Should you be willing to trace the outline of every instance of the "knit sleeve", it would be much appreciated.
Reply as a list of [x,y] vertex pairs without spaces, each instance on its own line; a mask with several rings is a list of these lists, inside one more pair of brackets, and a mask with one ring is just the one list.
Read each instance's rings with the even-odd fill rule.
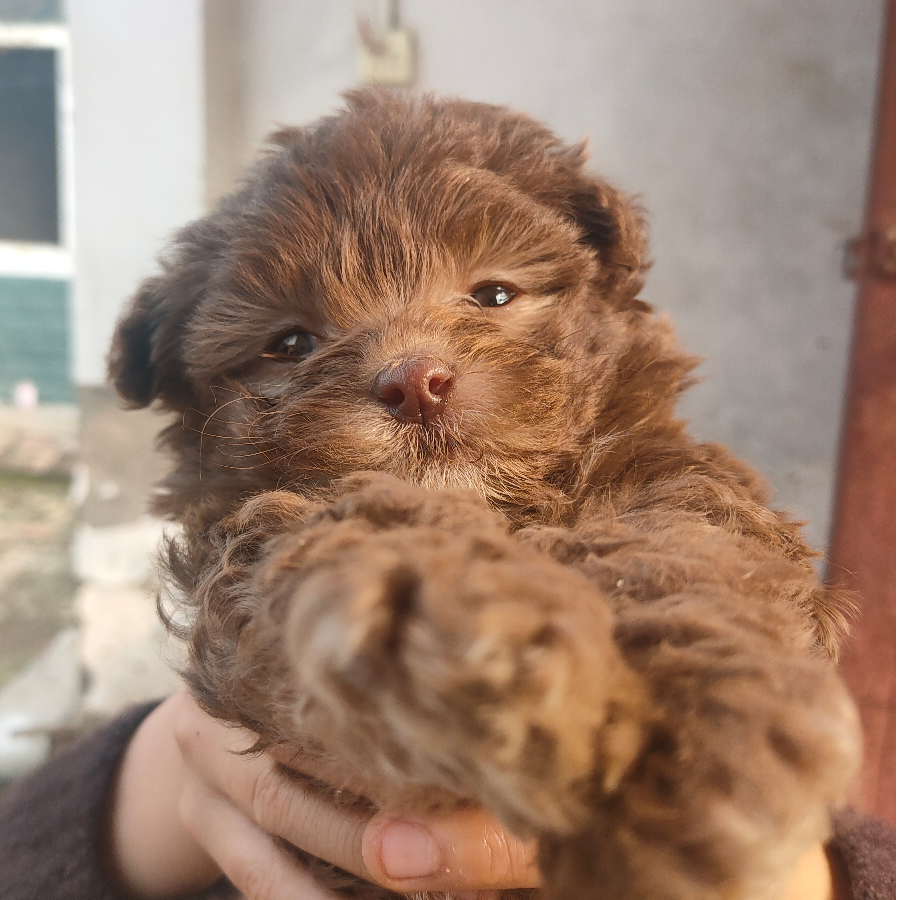
[[0,797],[0,899],[5,900],[113,900],[114,895],[103,874],[100,843],[109,791],[119,761],[134,732],[157,703],[149,703],[130,709],[101,729],[61,752],[44,766],[7,789]]
[[849,808],[836,815],[834,822],[834,834],[828,849],[831,854],[837,856],[844,865],[850,885],[852,900],[896,900],[896,834],[893,829],[874,819],[864,817]]

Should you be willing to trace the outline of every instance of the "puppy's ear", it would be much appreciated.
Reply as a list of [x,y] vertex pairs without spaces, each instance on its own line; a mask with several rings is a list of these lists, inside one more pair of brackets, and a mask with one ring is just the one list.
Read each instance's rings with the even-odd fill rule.
[[153,282],[146,282],[133,301],[130,308],[117,323],[108,360],[108,371],[109,379],[120,395],[131,407],[142,407],[149,405],[154,398],[154,368],[152,360],[152,338],[155,327],[153,312],[154,302]]
[[612,300],[631,306],[646,308],[646,304],[635,299],[643,285],[643,276],[649,265],[646,259],[646,228],[642,210],[634,200],[625,196],[602,181],[583,178],[570,195],[570,211],[583,233],[582,241],[596,251],[603,270],[604,293]]
[[145,407],[158,399],[175,409],[190,401],[191,390],[184,373],[180,348],[186,305],[170,295],[175,286],[171,277],[162,276],[145,281],[117,324],[108,360],[109,378],[118,392],[131,408]]

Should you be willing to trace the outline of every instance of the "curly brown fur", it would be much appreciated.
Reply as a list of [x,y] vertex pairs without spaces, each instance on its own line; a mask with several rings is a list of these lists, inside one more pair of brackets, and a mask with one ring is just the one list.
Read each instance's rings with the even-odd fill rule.
[[[798,524],[769,509],[758,477],[721,447],[695,442],[673,412],[693,366],[664,322],[638,296],[645,267],[644,227],[633,202],[584,170],[584,155],[526,117],[480,103],[359,92],[348,95],[348,109],[303,130],[283,130],[237,192],[179,234],[159,276],[146,282],[118,327],[109,368],[121,395],[135,407],[156,401],[179,416],[162,438],[177,460],[157,507],[185,524],[184,537],[168,547],[168,568],[188,614],[191,658],[187,679],[208,711],[258,731],[261,746],[282,742],[330,760],[329,782],[352,786],[377,806],[486,805],[521,835],[538,836],[546,898],[744,898],[770,896],[807,844],[827,836],[829,810],[841,801],[858,752],[855,714],[831,662],[843,624],[840,599],[817,583]],[[442,374],[409,408],[379,386],[395,373],[406,390],[433,363]],[[494,284],[517,292],[506,306],[480,306],[473,295]],[[310,352],[291,357],[280,338],[300,334]]]

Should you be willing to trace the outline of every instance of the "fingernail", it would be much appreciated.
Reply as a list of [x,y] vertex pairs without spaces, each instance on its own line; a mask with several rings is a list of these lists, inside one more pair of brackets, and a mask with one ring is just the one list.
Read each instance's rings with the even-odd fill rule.
[[429,877],[437,874],[441,868],[440,850],[432,834],[425,828],[417,824],[405,822],[396,822],[386,825],[381,834],[380,843],[380,854],[382,867],[387,877],[398,880],[403,879]]

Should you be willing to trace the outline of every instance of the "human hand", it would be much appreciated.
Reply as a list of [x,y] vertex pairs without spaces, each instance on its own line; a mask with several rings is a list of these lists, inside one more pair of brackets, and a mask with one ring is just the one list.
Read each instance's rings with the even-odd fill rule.
[[[343,869],[396,892],[445,891],[460,894],[476,891],[489,892],[504,888],[539,886],[534,843],[523,843],[505,831],[490,814],[476,810],[398,819],[389,812],[374,815],[335,806],[283,774],[270,754],[243,756],[238,752],[251,746],[255,736],[242,729],[225,726],[203,713],[186,692],[180,691],[163,702],[141,725],[123,759],[112,796],[107,844],[109,868],[121,887],[137,898],[171,898],[200,891],[225,874],[251,900],[333,900],[334,895],[323,888],[273,836],[277,836]],[[822,846],[815,846],[802,857],[779,900],[839,900],[849,896],[837,869],[830,866]]]
[[112,799],[108,839],[110,869],[120,885],[136,897],[169,898],[200,891],[225,874],[251,900],[333,898],[274,836],[361,877],[398,892],[445,891],[456,893],[539,886],[535,844],[520,842],[484,811],[466,810],[433,816],[395,817],[389,812],[371,814],[337,806],[282,773],[270,754],[243,756],[238,752],[251,746],[255,736],[242,729],[222,725],[203,713],[186,692],[180,691],[163,702],[141,725],[123,759]]

